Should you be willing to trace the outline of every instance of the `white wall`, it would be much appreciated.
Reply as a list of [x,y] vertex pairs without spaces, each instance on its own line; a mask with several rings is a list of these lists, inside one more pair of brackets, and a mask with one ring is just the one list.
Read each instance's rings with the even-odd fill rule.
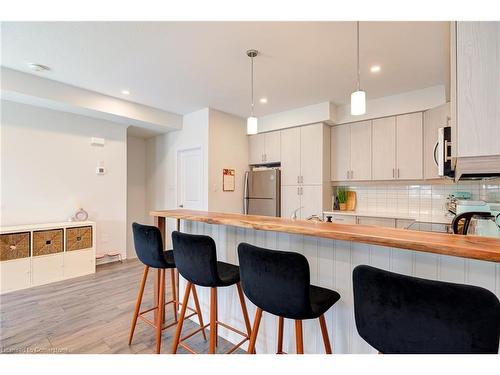
[[[209,211],[234,212],[239,213],[243,213],[243,195],[244,175],[246,170],[248,170],[248,139],[246,133],[246,120],[242,118],[219,111],[210,109],[209,114],[209,179],[208,184],[209,188],[208,207]],[[235,169],[235,190],[231,192],[223,192],[223,179],[222,172],[224,168],[228,168]]]
[[127,138],[127,252],[127,258],[132,258],[136,257],[131,226],[133,222],[138,222],[144,224],[152,224],[153,220],[148,214],[147,210],[146,193],[146,140],[128,135]]
[[[127,181],[126,158],[126,127],[106,121],[2,100],[1,157],[1,225],[9,225],[65,221],[69,219],[80,206],[89,212],[89,219],[97,222],[97,252],[119,251],[126,257],[126,191]],[[105,138],[105,147],[90,146],[90,140],[92,136]],[[96,175],[96,168],[98,161],[103,161],[108,172],[104,175]]]
[[[161,209],[172,209],[177,207],[177,153],[182,150],[200,147],[202,149],[203,163],[203,189],[202,210],[208,210],[208,150],[209,108],[204,109],[188,114],[183,117],[183,126],[182,130],[174,131],[148,139],[147,142],[147,173],[146,177],[147,183],[147,206],[148,210]],[[170,238],[170,233],[174,228],[174,223],[171,219],[168,223],[168,245]]]

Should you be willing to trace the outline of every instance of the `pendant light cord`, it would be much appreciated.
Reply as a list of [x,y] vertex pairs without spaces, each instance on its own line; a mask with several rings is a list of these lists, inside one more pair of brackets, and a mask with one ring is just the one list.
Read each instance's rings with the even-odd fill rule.
[[360,47],[359,28],[359,21],[357,21],[357,91],[360,91],[360,57],[359,59],[360,51]]
[[251,115],[253,118],[254,114],[254,58],[252,55],[251,60]]

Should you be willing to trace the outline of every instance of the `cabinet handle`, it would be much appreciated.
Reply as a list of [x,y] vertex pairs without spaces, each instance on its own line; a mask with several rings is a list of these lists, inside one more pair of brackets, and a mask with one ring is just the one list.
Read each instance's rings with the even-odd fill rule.
[[346,179],[349,179],[349,170],[347,170],[346,175]]
[[392,178],[395,178],[395,170],[393,167],[392,172]]
[[353,171],[351,169],[351,179],[353,179]]
[[297,195],[300,195],[300,187],[297,187]]
[[297,183],[300,183],[300,176],[297,176]]
[[397,177],[399,180],[400,176],[400,170],[401,169],[397,168]]
[[267,155],[265,152],[264,157],[264,161],[267,161]]

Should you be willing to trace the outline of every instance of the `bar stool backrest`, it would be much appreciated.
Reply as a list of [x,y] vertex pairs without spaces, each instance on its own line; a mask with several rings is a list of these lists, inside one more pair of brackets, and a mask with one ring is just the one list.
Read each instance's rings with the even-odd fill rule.
[[174,257],[178,271],[185,279],[197,285],[211,287],[216,287],[219,283],[219,278],[217,270],[217,264],[216,245],[213,239],[209,236],[188,234],[175,231],[172,234],[172,238]]
[[383,353],[402,353],[409,354],[422,353],[433,354],[498,353],[500,329],[500,302],[494,294],[483,288],[473,286],[423,279],[394,273],[361,264],[353,270],[354,305],[356,326],[360,336],[376,349]]
[[135,250],[140,261],[147,266],[155,268],[167,268],[172,267],[166,261],[163,253],[164,251],[162,238],[160,230],[157,227],[133,223],[132,226]]
[[308,261],[304,256],[298,253],[264,249],[242,242],[238,247],[238,252],[241,282],[244,293],[254,304],[267,312],[283,317],[293,319],[300,319],[311,314],[310,289],[310,274]]

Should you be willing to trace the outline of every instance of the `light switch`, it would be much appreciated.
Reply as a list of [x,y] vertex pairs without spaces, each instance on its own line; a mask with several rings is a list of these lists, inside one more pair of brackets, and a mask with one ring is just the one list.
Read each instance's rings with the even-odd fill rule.
[[104,146],[105,142],[105,138],[93,137],[91,139],[91,145],[94,146]]

